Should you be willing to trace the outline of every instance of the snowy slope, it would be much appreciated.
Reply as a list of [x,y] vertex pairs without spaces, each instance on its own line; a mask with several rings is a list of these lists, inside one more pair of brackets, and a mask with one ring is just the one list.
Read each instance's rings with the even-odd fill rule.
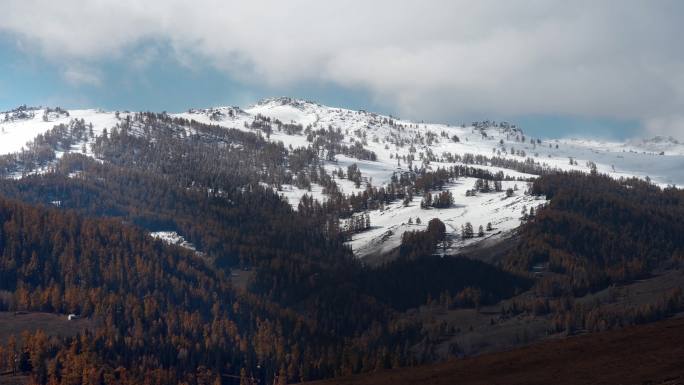
[[[501,127],[491,126],[480,130],[470,125],[462,126],[416,123],[371,113],[324,106],[315,103],[283,98],[265,100],[244,110],[241,115],[216,121],[210,119],[209,114],[200,112],[177,114],[186,118],[208,123],[243,129],[245,122],[251,122],[257,114],[277,119],[285,123],[298,123],[304,126],[310,125],[315,128],[325,128],[329,126],[340,128],[345,135],[345,141],[351,143],[365,136],[366,142],[364,146],[378,154],[378,162],[366,162],[355,160],[366,176],[373,179],[375,185],[387,181],[392,170],[400,169],[393,155],[405,155],[409,153],[409,147],[400,148],[390,143],[389,138],[401,138],[409,140],[418,137],[425,138],[429,132],[438,136],[430,145],[416,146],[418,153],[428,148],[437,156],[445,153],[460,154],[468,153],[490,157],[494,155],[493,149],[506,151],[495,154],[504,158],[522,161],[529,157],[543,165],[564,170],[590,171],[587,162],[594,162],[600,172],[616,177],[650,177],[655,183],[684,185],[684,145],[669,138],[656,138],[648,140],[634,140],[627,142],[606,142],[578,139],[566,139],[544,140],[539,143],[531,143],[532,138],[526,137],[524,142],[515,139],[524,137],[523,131],[510,132]],[[304,135],[290,135],[274,132],[270,139],[295,147],[308,145]],[[349,159],[338,155],[338,162],[343,166],[349,163]],[[524,151],[525,156],[511,154],[511,147],[517,152]],[[449,139],[455,134],[461,141],[456,143]],[[394,127],[382,121],[387,119],[393,119]],[[569,165],[570,157],[576,161],[576,165]],[[506,174],[518,175],[507,169]],[[443,131],[448,138],[439,136]],[[482,136],[483,131],[488,137]]]
[[[2,117],[7,113],[0,114],[0,155],[18,152],[37,136],[46,132],[56,125],[63,124],[67,124],[73,119],[82,119],[87,123],[93,123],[93,131],[95,135],[99,135],[105,129],[111,128],[115,126],[118,120],[113,112],[107,112],[100,110],[91,109],[77,110],[69,110],[68,115],[51,113],[46,122],[43,117],[46,109],[37,109],[32,111],[32,117],[28,118],[21,118],[6,120]],[[81,146],[74,146],[73,150],[77,152],[81,150]]]
[[623,145],[627,150],[637,152],[651,152],[666,155],[684,155],[684,143],[681,143],[672,137],[657,136],[650,139],[636,139],[628,141]]
[[[466,190],[472,189],[475,178],[462,178],[446,188],[454,194],[454,204],[451,208],[441,209],[431,208],[426,210],[420,208],[421,197],[414,197],[413,201],[405,208],[401,201],[390,205],[383,210],[371,212],[371,229],[354,235],[350,244],[358,256],[388,252],[401,245],[401,236],[405,231],[426,230],[429,219],[438,218],[445,223],[449,235],[450,251],[456,251],[462,247],[488,239],[503,237],[520,225],[523,208],[528,210],[546,202],[523,193],[522,188],[511,197],[507,197],[505,192],[481,193],[475,196],[466,196]],[[466,239],[460,238],[461,227],[467,223],[471,223],[477,232],[479,225],[486,229],[489,223],[492,227],[492,231],[485,231],[485,237]],[[517,185],[524,189],[525,183],[503,181],[504,189]]]
[[[358,159],[339,154],[323,165],[327,173],[356,164],[362,172],[363,182],[359,187],[347,179],[335,179],[343,193],[361,192],[368,184],[378,187],[388,183],[394,172],[405,172],[411,167],[424,167],[429,170],[463,164],[467,155],[492,157],[519,162],[531,162],[541,167],[588,172],[595,166],[598,171],[616,177],[650,177],[655,183],[684,185],[684,145],[668,138],[614,142],[574,139],[539,140],[525,136],[522,130],[506,122],[475,122],[456,126],[441,124],[418,123],[372,113],[325,106],[316,103],[286,98],[272,98],[248,107],[221,107],[191,110],[174,116],[209,124],[249,131],[253,122],[263,117],[287,125],[300,125],[303,130],[290,134],[275,129],[267,139],[281,142],[289,148],[307,147],[311,144],[307,139],[307,131],[333,128],[342,134],[342,144],[350,146],[357,142],[376,154],[376,161]],[[461,178],[445,188],[452,192],[455,202],[453,207],[446,209],[420,209],[420,196],[405,207],[402,202],[396,202],[370,213],[371,228],[352,237],[350,244],[357,255],[363,256],[391,250],[399,245],[403,231],[423,229],[431,218],[439,218],[447,225],[451,249],[455,250],[482,240],[505,236],[519,226],[523,210],[544,203],[524,193],[527,187],[525,182],[504,181],[504,189],[518,185],[514,196],[507,198],[505,192],[480,193],[474,196],[466,196],[466,190],[473,189],[474,178]],[[44,109],[0,115],[0,154],[18,152],[29,141],[58,124],[67,123],[72,119],[84,119],[86,123],[92,123],[96,135],[115,126],[119,120],[117,113],[94,110],[69,110],[67,115],[52,112],[44,122]],[[321,201],[327,199],[320,185],[313,184],[310,192],[291,185],[279,186],[279,192],[295,209],[302,195],[307,194]],[[464,240],[459,237],[461,227],[468,221],[476,228],[491,223],[493,228],[482,238]],[[502,173],[513,178],[528,179],[536,176],[508,168],[474,164],[470,166]],[[90,154],[88,143],[79,143],[70,150]],[[416,218],[421,218],[421,224],[416,224]]]
[[[530,157],[541,166],[566,170],[590,171],[593,161],[598,171],[616,177],[650,177],[658,184],[684,184],[684,151],[668,142],[668,149],[654,148],[652,141],[613,143],[568,139],[533,141],[511,125],[491,122],[487,124],[457,126],[417,123],[366,112],[324,106],[316,103],[286,98],[266,99],[227,119],[210,121],[207,113],[181,114],[187,118],[242,129],[258,115],[317,129],[330,127],[339,128],[344,134],[345,144],[363,140],[364,147],[376,153],[377,161],[364,161],[337,154],[335,162],[328,162],[325,167],[329,171],[355,163],[359,166],[365,180],[378,187],[388,182],[393,172],[407,170],[408,165],[404,162],[397,163],[396,156],[406,156],[412,153],[418,158],[421,152],[430,151],[438,157],[448,154],[470,154],[490,157],[494,155],[521,162]],[[544,203],[524,194],[524,182],[504,182],[504,190],[516,183],[520,188],[513,197],[507,199],[504,192],[482,194],[472,197],[465,197],[465,191],[473,187],[474,179],[464,178],[448,188],[456,199],[452,209],[420,209],[420,197],[416,197],[408,207],[399,202],[386,206],[384,210],[370,212],[371,229],[354,235],[350,244],[358,256],[387,252],[398,246],[404,231],[424,229],[430,218],[438,217],[444,222],[450,235],[452,251],[481,240],[505,236],[520,225],[523,207],[529,208]],[[477,228],[491,222],[494,229],[482,238],[464,240],[459,237],[461,226],[468,222]],[[290,135],[274,132],[269,139],[295,147],[308,145],[303,135]],[[514,178],[529,178],[535,176],[508,169],[486,166],[476,166],[494,172],[501,171]],[[347,193],[358,191],[350,181],[338,180],[341,189]],[[284,194],[295,207],[298,192],[290,189]],[[449,166],[455,163],[434,161],[426,167],[430,169]],[[458,143],[451,139],[455,134],[459,138]],[[421,218],[421,225],[416,224],[416,218]],[[403,147],[396,144],[405,140]],[[433,137],[428,144],[427,136]]]

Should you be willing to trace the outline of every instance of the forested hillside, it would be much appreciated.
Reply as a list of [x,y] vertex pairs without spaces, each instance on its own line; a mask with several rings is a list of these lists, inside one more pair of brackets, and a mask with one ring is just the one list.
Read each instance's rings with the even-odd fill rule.
[[[382,287],[396,287],[415,278],[415,271],[392,265],[380,270],[366,270],[339,239],[319,224],[323,223],[314,211],[295,211],[271,190],[255,185],[249,189],[214,194],[205,189],[178,188],[175,179],[144,171],[101,164],[77,155],[64,157],[50,173],[1,182],[2,193],[40,206],[36,207],[4,200],[2,281],[7,300],[2,305],[4,310],[73,313],[97,320],[99,326],[83,337],[34,342],[44,335],[17,337],[18,343],[12,351],[26,352],[31,365],[22,367],[40,383],[88,371],[95,378],[115,379],[137,383],[144,377],[164,384],[178,381],[201,382],[193,368],[200,367],[204,377],[213,379],[226,375],[271,379],[277,374],[282,380],[297,381],[422,362],[423,358],[409,348],[422,338],[419,324],[400,321],[397,311],[426,302],[430,293],[482,286],[489,302],[515,293],[516,279],[486,285],[464,274],[462,278],[436,284],[427,278],[411,286],[418,290],[411,301],[399,300],[406,292],[393,293]],[[200,253],[166,245],[144,234],[157,229],[175,229],[188,236]],[[230,282],[232,268],[253,271],[247,292],[238,291]],[[475,271],[497,270],[475,262],[454,265]],[[434,262],[419,259],[410,263],[428,272]],[[115,370],[119,367],[128,367],[126,376]],[[463,302],[462,307],[476,306],[474,302]]]
[[[589,164],[590,173],[565,172],[533,160],[518,160],[520,150],[501,148],[508,139],[538,148],[542,141],[530,141],[508,124],[480,123],[465,138],[486,140],[498,134],[493,155],[434,153],[430,145],[461,143],[458,137],[407,124],[365,113],[344,117],[369,124],[353,134],[358,138],[343,144],[349,134],[338,127],[294,124],[259,115],[248,122],[244,111],[230,109],[214,121],[244,122],[244,130],[195,121],[183,116],[135,112],[104,117],[115,124],[107,128],[76,119],[44,131],[20,152],[0,156],[0,251],[0,310],[28,316],[40,311],[45,319],[73,314],[84,319],[83,327],[64,333],[22,328],[20,316],[8,330],[19,330],[0,351],[0,372],[15,371],[28,375],[33,383],[141,383],[236,384],[304,381],[425,363],[501,346],[517,346],[548,337],[609,329],[661,319],[684,309],[679,275],[684,247],[684,194],[674,187],[663,188],[634,178],[618,180],[598,173],[596,165]],[[645,298],[618,288],[653,278],[658,290]],[[380,138],[365,140],[371,126],[386,135],[384,147]],[[363,243],[377,258],[366,258],[354,248]],[[367,170],[391,171],[375,182]],[[158,234],[171,234],[184,241],[174,245]],[[391,144],[409,154],[381,152]],[[380,160],[391,155],[392,169]],[[272,138],[290,139],[287,145]]]
[[521,243],[506,263],[510,269],[531,270],[535,264],[548,264],[548,270],[564,277],[551,283],[558,291],[579,294],[600,289],[612,284],[633,280],[648,274],[663,262],[683,259],[684,252],[684,191],[674,188],[659,188],[647,182],[635,179],[615,180],[603,175],[588,175],[577,173],[561,173],[540,178],[533,183],[532,193],[546,196],[550,200],[550,204],[536,213],[520,231]]

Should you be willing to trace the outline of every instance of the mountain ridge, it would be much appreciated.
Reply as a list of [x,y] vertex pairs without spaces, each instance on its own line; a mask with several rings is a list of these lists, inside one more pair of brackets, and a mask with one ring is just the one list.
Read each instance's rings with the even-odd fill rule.
[[[472,194],[478,178],[466,177],[431,190],[431,195],[447,190],[453,197],[453,204],[446,208],[425,208],[421,203],[426,197],[414,196],[407,202],[388,202],[380,209],[369,210],[372,227],[353,236],[349,243],[359,257],[381,254],[397,248],[404,232],[424,229],[428,219],[435,216],[447,224],[449,249],[457,251],[485,239],[507,237],[521,222],[522,211],[545,203],[525,194],[527,183],[546,170],[558,170],[606,173],[617,179],[633,177],[650,178],[659,185],[684,184],[684,148],[679,153],[675,141],[667,140],[617,143],[567,139],[541,140],[527,137],[521,128],[512,123],[491,121],[475,122],[458,126],[410,121],[371,112],[326,106],[316,102],[287,97],[265,98],[246,108],[229,106],[190,110],[168,116],[220,127],[256,133],[273,143],[282,142],[288,151],[317,147],[323,168],[331,174],[337,189],[344,194],[363,194],[369,187],[386,188],[399,176],[419,170],[433,172],[458,166],[502,175],[501,189]],[[1,140],[0,155],[20,151],[26,142],[46,133],[55,126],[79,119],[91,127],[92,139],[78,139],[68,147],[56,150],[57,159],[66,152],[80,152],[92,157],[94,138],[118,126],[138,113],[95,109],[72,110],[23,106],[0,115]],[[329,199],[328,189],[316,182],[306,188],[290,183],[271,185],[296,209],[302,196],[309,195],[320,201]],[[493,229],[482,237],[465,239],[460,236],[466,223]],[[349,153],[332,153],[331,148],[343,145]],[[355,166],[359,172],[358,178],[345,175]],[[186,133],[190,135],[195,131],[185,126]]]

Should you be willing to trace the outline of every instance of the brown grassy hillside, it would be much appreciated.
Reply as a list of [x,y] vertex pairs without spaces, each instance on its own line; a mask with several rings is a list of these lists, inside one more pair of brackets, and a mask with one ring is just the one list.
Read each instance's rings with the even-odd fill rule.
[[623,330],[592,334],[541,343],[524,348],[500,353],[488,354],[477,357],[450,361],[442,364],[380,372],[362,376],[356,376],[312,383],[308,385],[390,385],[413,384],[448,385],[461,384],[501,385],[532,384],[684,384],[684,318],[676,318],[648,325],[628,328]]

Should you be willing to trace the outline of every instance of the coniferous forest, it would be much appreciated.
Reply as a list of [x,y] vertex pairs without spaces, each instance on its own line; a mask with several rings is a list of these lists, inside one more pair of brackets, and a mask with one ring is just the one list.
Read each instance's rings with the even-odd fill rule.
[[[353,214],[416,195],[431,199],[424,209],[449,207],[453,198],[445,193],[430,197],[429,191],[466,176],[479,178],[473,193],[500,191],[505,175],[461,166],[430,172],[418,169],[393,177],[388,187],[369,187],[360,195],[342,195],[331,176],[318,163],[332,146],[324,130],[308,149],[293,149],[266,141],[260,134],[228,130],[157,114],[139,114],[93,140],[93,150],[99,160],[68,152],[56,160],[51,150],[66,146],[70,136],[90,136],[86,124],[58,127],[38,139],[26,153],[2,157],[6,173],[48,166],[43,172],[0,180],[0,311],[74,314],[92,321],[92,327],[73,336],[52,336],[41,330],[11,336],[0,350],[0,371],[24,372],[34,384],[207,384],[290,383],[434,362],[440,338],[425,319],[405,316],[414,308],[442,306],[447,310],[478,309],[505,301],[497,321],[524,314],[548,318],[548,334],[601,330],[661,319],[682,309],[682,292],[674,290],[645,307],[608,311],[574,303],[574,299],[650,276],[655,270],[681,265],[684,255],[684,192],[675,188],[663,189],[637,179],[617,180],[597,174],[547,172],[531,183],[529,194],[545,196],[551,203],[530,209],[505,252],[492,263],[465,254],[444,256],[445,224],[437,218],[429,220],[425,229],[404,233],[394,259],[372,267],[355,258],[346,242],[350,230],[341,227],[338,218],[363,218],[356,232],[370,227],[367,218]],[[329,199],[323,203],[305,196],[295,210],[269,186],[295,182],[305,187],[313,181],[327,187]],[[159,230],[181,233],[194,249],[169,244],[148,235]],[[357,168],[348,167],[346,175],[360,184]],[[245,285],[239,285],[232,279],[239,274],[249,276]],[[543,277],[533,274],[538,265],[544,268]],[[191,138],[183,127],[193,127]]]

